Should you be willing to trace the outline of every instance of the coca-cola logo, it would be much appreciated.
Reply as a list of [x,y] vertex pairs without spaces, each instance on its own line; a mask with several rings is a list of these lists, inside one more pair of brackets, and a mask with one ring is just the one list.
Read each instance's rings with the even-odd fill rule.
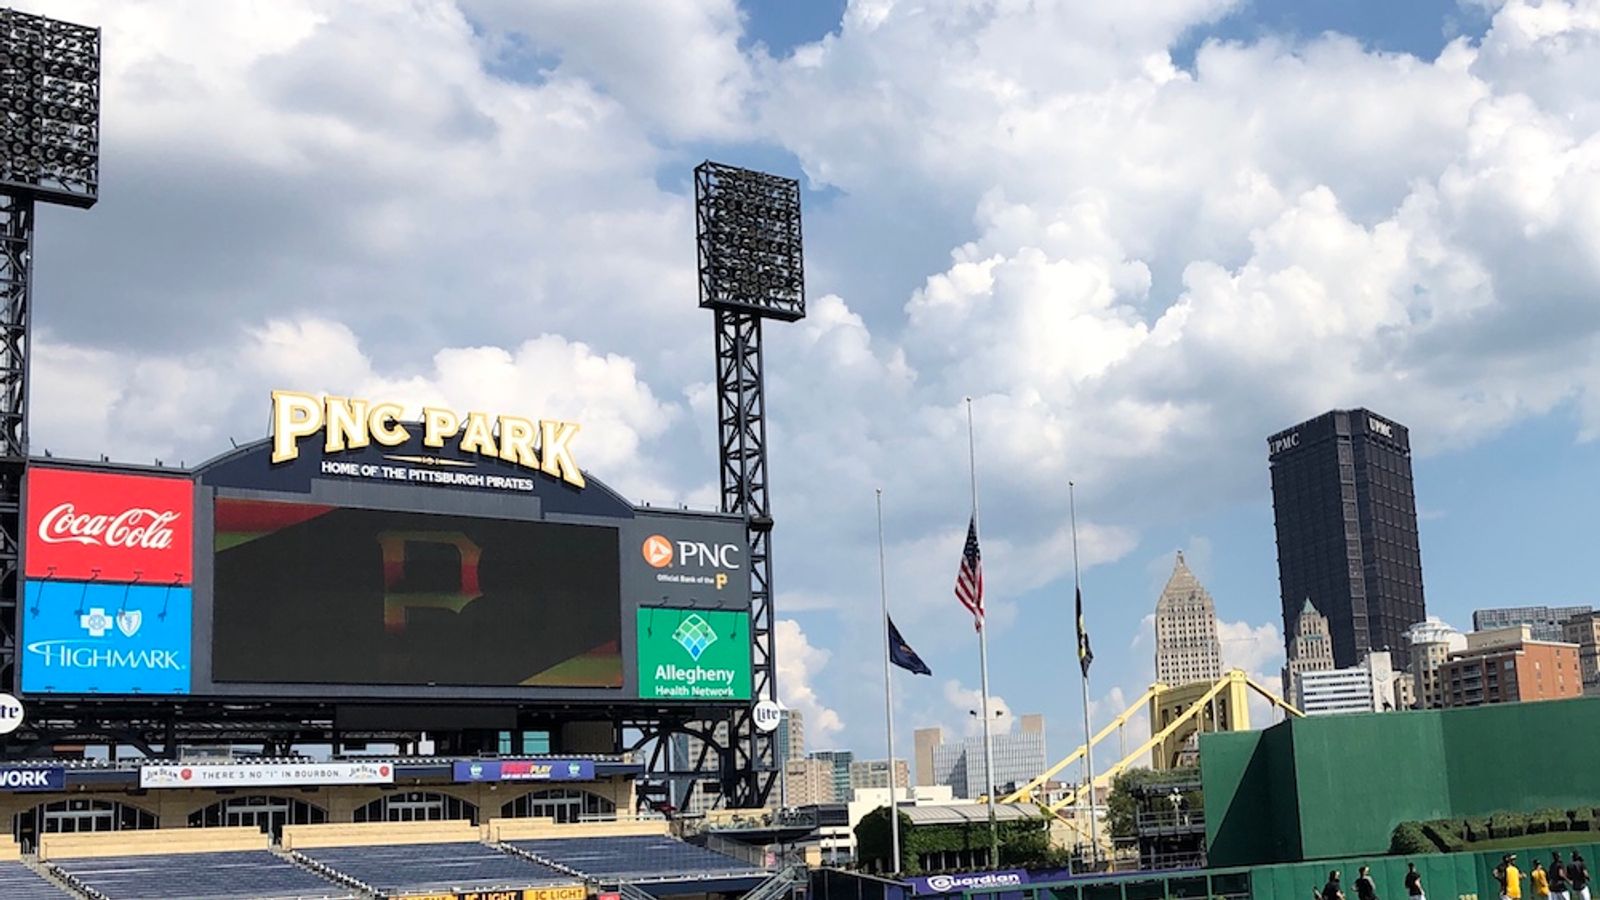
[[74,502],[64,502],[49,511],[40,519],[37,529],[37,537],[47,544],[71,543],[116,548],[151,550],[165,550],[172,547],[174,535],[171,525],[181,516],[177,511],[160,511],[145,507],[134,507],[115,514],[78,513]]

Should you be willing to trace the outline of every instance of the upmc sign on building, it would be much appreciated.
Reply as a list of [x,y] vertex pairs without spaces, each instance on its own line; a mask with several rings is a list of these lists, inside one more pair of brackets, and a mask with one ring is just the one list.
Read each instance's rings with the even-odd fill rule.
[[166,477],[34,466],[28,470],[25,488],[24,607],[21,611],[21,687],[25,692],[76,694],[181,694],[190,692],[192,647],[193,482],[185,477]]

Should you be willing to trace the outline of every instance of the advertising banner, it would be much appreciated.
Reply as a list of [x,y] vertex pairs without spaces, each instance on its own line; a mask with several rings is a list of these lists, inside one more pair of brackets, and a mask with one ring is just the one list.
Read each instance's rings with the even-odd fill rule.
[[387,763],[328,762],[324,763],[180,765],[172,764],[145,765],[140,768],[140,788],[156,788],[296,786],[393,784],[393,767]]
[[582,884],[523,889],[495,890],[394,895],[397,900],[583,900],[587,895],[587,890]]
[[193,580],[193,484],[188,478],[135,475],[30,466],[26,478],[25,574],[29,578],[141,583],[159,585],[187,585]]
[[186,694],[190,691],[192,589],[185,587],[29,580],[24,585],[24,606],[18,613],[24,650],[21,656],[21,686],[24,693],[107,694]]
[[740,611],[642,608],[637,611],[637,645],[640,698],[697,701],[749,701],[751,694],[751,644],[748,613]]
[[63,790],[65,786],[65,770],[61,767],[0,767],[0,791],[21,792],[42,792]]
[[956,893],[972,890],[1023,886],[1029,884],[1029,872],[1021,869],[947,875],[935,875],[905,879],[912,885],[914,894],[921,895]]
[[533,781],[592,781],[595,777],[594,763],[590,760],[494,760],[458,762],[453,764],[453,777],[456,782]]

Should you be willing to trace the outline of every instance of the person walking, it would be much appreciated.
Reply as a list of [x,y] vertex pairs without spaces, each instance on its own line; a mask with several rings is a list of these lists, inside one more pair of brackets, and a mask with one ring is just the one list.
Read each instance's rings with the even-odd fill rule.
[[1412,900],[1426,900],[1425,893],[1420,874],[1416,871],[1415,862],[1407,862],[1408,869],[1404,881],[1404,885],[1407,895]]
[[1549,900],[1550,891],[1547,874],[1540,860],[1535,856],[1529,874],[1529,878],[1532,888],[1534,900]]
[[1500,886],[1501,900],[1521,900],[1522,896],[1521,885],[1521,873],[1515,864],[1516,854],[1505,854],[1500,865],[1492,872]]
[[1339,870],[1331,870],[1322,891],[1322,900],[1345,900],[1340,881],[1341,874]]
[[1589,873],[1585,862],[1580,852],[1574,851],[1568,867],[1568,876],[1574,900],[1590,900]]
[[1548,871],[1548,875],[1550,894],[1553,900],[1569,900],[1568,888],[1569,884],[1567,869],[1561,858],[1559,851],[1552,851],[1551,862]]
[[1366,866],[1361,866],[1358,872],[1358,878],[1355,884],[1357,896],[1357,900],[1378,900],[1374,882],[1370,875],[1370,868]]

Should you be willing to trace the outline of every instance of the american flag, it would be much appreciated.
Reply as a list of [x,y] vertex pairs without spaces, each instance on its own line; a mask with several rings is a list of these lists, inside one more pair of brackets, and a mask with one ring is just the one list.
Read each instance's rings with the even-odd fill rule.
[[983,582],[980,551],[976,529],[975,514],[969,521],[969,526],[961,563],[955,586],[955,596],[974,616],[975,629],[982,630],[984,618],[983,595]]

